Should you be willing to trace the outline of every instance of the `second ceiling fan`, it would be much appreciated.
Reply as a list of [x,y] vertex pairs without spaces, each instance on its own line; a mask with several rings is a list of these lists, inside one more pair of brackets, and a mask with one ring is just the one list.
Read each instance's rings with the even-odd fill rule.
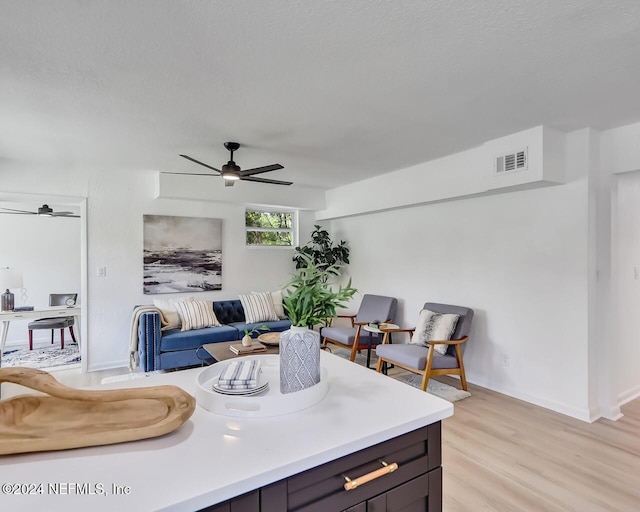
[[[214,171],[218,173],[216,176],[222,177],[226,186],[233,186],[236,181],[248,181],[271,184],[282,185],[291,185],[292,182],[255,177],[255,175],[285,168],[279,164],[274,164],[246,170],[242,170],[235,162],[233,158],[234,152],[240,148],[240,144],[236,142],[225,142],[224,146],[230,153],[230,158],[227,164],[223,165],[221,170],[199,161],[189,156],[181,154],[180,156]],[[175,173],[169,172],[166,174],[181,174],[207,176],[213,176],[209,173]]]

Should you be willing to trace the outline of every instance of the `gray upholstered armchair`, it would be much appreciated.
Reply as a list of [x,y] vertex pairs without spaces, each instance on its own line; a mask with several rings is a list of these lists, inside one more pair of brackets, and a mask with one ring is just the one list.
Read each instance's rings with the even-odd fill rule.
[[323,343],[324,348],[329,343],[351,350],[350,360],[355,361],[358,350],[367,349],[370,356],[371,346],[382,342],[382,336],[376,333],[361,336],[362,326],[372,322],[393,322],[397,307],[397,299],[392,297],[364,294],[358,313],[354,315],[338,315],[351,320],[351,327],[336,327],[330,326],[322,329]]
[[[420,340],[428,345],[428,348],[420,344],[385,344],[376,346],[376,352],[378,359],[377,371],[382,372],[384,363],[390,363],[415,373],[422,375],[422,391],[427,389],[429,379],[434,376],[449,374],[459,375],[462,389],[467,390],[467,385],[462,356],[464,345],[468,339],[474,312],[471,308],[452,305],[433,303],[425,303],[423,308],[441,314],[454,314],[459,316],[455,329],[449,340]],[[411,337],[416,329],[412,329],[393,329],[385,330],[391,333],[400,332],[407,332]],[[438,353],[435,349],[435,345],[448,345],[444,355]]]

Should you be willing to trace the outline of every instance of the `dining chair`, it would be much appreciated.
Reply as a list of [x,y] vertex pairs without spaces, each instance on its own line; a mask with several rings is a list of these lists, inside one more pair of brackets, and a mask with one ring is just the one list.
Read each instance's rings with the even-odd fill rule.
[[[455,327],[448,340],[415,339],[414,333],[417,328],[405,329],[388,329],[389,333],[404,332],[409,333],[411,340],[408,344],[381,344],[376,347],[376,354],[378,358],[377,371],[382,373],[385,362],[418,374],[422,376],[421,390],[426,391],[429,379],[435,376],[451,374],[449,375],[459,375],[462,389],[467,391],[467,384],[463,361],[463,350],[468,339],[474,312],[471,308],[429,302],[424,304],[423,310],[427,310],[442,315],[451,314],[459,316]],[[446,352],[441,355],[436,349],[436,345],[447,345]]]
[[[60,329],[61,350],[64,348],[64,329],[68,327],[73,342],[76,343],[76,339],[74,334],[73,327],[75,320],[73,316],[64,317],[46,318],[36,320],[28,324],[29,336],[29,350],[33,350],[33,330],[51,329],[51,342],[53,345],[54,339],[54,329]],[[49,306],[63,306],[67,305],[70,298],[75,306],[77,299],[77,293],[73,294],[49,294]]]
[[397,299],[393,297],[365,294],[363,298],[357,314],[353,315],[338,315],[339,318],[349,318],[351,323],[351,327],[336,327],[330,326],[322,328],[323,348],[329,343],[351,350],[350,361],[354,362],[358,351],[365,349],[370,350],[372,345],[381,343],[382,335],[375,333],[362,334],[362,326],[372,322],[392,322],[395,316],[397,307]]

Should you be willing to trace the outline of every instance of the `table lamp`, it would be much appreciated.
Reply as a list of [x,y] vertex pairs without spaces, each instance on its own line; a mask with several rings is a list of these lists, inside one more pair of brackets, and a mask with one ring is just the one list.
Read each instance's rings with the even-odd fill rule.
[[0,289],[6,289],[6,292],[1,295],[1,311],[13,311],[15,306],[14,298],[14,294],[10,292],[10,289],[22,288],[23,282],[22,273],[13,268],[4,267],[6,268],[0,268]]

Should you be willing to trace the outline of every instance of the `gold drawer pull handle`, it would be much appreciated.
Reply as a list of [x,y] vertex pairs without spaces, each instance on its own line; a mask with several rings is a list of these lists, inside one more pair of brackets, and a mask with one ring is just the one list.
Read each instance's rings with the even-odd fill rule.
[[349,491],[354,489],[359,486],[369,482],[382,476],[393,472],[399,468],[397,463],[388,464],[381,460],[382,468],[373,471],[355,479],[351,479],[345,475],[344,477],[346,481],[344,485],[345,490]]

